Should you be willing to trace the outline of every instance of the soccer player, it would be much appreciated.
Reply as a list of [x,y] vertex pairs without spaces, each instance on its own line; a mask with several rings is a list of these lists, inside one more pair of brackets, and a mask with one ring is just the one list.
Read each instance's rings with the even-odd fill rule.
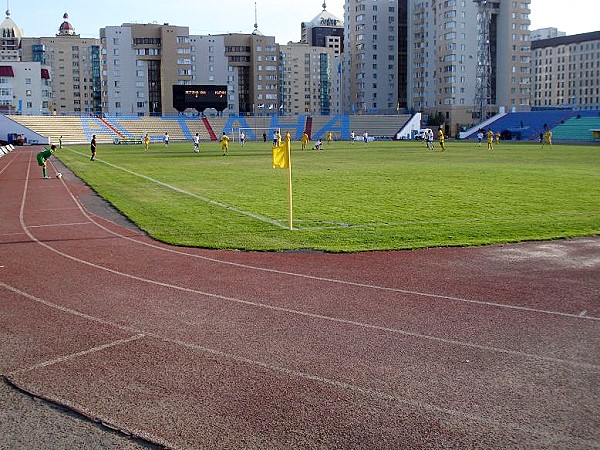
[[501,136],[501,133],[498,131],[495,136],[496,140],[496,144],[499,144]]
[[309,137],[305,130],[301,137],[302,150],[305,150],[306,146],[309,140]]
[[244,147],[245,143],[246,135],[244,131],[243,130],[240,134],[240,139],[241,147]]
[[542,145],[542,150],[546,144],[552,147],[552,131],[549,129],[548,128],[544,134],[544,137]]
[[165,133],[163,140],[165,148],[168,148],[169,142],[169,134],[170,133],[166,132]]
[[144,146],[144,150],[147,151],[148,151],[149,148],[150,138],[148,134],[149,133],[146,133],[143,139]]
[[280,146],[281,144],[281,134],[279,130],[275,130],[273,134],[273,146]]
[[493,151],[494,133],[491,129],[490,129],[488,129],[487,136],[487,149],[491,151],[492,149]]
[[426,141],[426,145],[429,150],[434,151],[434,135],[432,130],[430,129],[428,129],[425,134],[424,138]]
[[353,130],[351,133],[351,144],[354,144],[355,140],[355,133]]
[[326,135],[327,142],[328,146],[332,141],[333,139],[333,135],[331,131],[328,131]]
[[56,145],[52,144],[50,149],[46,148],[41,152],[39,152],[36,156],[37,161],[38,165],[42,167],[43,179],[48,179],[51,177],[47,176],[47,161],[51,156],[55,154],[56,150]]
[[195,153],[199,153],[200,152],[199,145],[200,142],[199,133],[198,134],[197,132],[193,138],[194,147],[193,150]]
[[482,143],[483,137],[483,131],[481,130],[479,130],[477,134],[478,145],[480,148]]
[[366,147],[368,143],[368,133],[366,130],[363,134],[363,138],[364,144]]
[[94,162],[95,158],[97,150],[96,135],[93,135],[90,144],[91,156],[90,160]]
[[441,125],[438,130],[438,139],[440,146],[442,150],[440,151],[445,151],[445,139],[443,131]]
[[229,138],[226,133],[227,132],[223,132],[221,138],[221,149],[223,152],[223,156],[229,155],[228,154],[229,142]]

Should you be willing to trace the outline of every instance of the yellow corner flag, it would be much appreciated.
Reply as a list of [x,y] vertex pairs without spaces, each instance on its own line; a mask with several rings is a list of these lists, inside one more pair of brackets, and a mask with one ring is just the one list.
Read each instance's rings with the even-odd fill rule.
[[273,147],[272,151],[273,159],[273,169],[278,168],[286,169],[290,167],[289,160],[289,150],[290,142],[286,141],[278,146]]
[[279,168],[288,169],[288,189],[289,211],[289,229],[293,230],[293,212],[292,189],[291,162],[291,142],[289,138],[285,140],[285,142],[272,148],[273,159],[273,169]]

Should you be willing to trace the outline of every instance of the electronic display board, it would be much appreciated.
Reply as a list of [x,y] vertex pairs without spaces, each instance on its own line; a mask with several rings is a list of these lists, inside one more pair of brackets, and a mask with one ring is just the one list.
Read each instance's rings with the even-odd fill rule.
[[227,108],[227,85],[173,85],[173,107],[181,112],[188,108],[196,109],[197,111],[201,112],[208,108],[213,108],[220,112]]

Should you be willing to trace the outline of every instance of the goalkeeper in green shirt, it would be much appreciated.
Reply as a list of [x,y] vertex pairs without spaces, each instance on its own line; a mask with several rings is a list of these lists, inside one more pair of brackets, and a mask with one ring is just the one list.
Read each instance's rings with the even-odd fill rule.
[[42,167],[43,177],[45,179],[51,178],[47,176],[47,161],[56,151],[56,145],[52,144],[50,149],[46,148],[41,152],[36,155],[36,160],[37,158],[38,165]]

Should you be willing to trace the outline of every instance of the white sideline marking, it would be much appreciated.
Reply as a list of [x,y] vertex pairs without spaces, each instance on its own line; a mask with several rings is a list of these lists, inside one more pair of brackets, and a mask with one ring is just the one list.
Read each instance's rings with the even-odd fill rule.
[[[220,207],[227,210],[258,220],[262,222],[271,224],[281,228],[287,229],[287,226],[283,225],[279,221],[262,216],[230,206],[226,204],[198,195],[147,176],[99,159],[96,159],[96,161],[138,177],[142,178],[182,194],[198,199],[211,205]],[[67,150],[77,154],[83,155],[83,153],[70,149]]]

